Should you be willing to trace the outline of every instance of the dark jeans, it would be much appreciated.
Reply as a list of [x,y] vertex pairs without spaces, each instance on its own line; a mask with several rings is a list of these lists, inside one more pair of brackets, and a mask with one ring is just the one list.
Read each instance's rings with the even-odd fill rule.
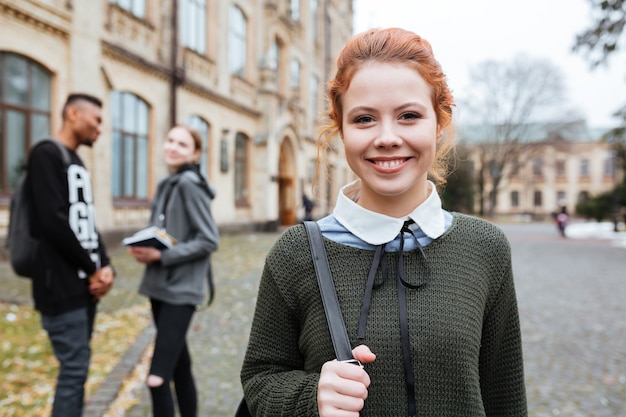
[[41,315],[42,326],[47,332],[55,355],[59,362],[59,370],[51,417],[81,417],[84,403],[84,386],[88,376],[91,350],[90,349],[90,341],[96,313],[96,304],[91,306],[69,311],[55,316]]
[[197,393],[192,371],[191,358],[186,341],[186,334],[195,309],[194,305],[175,305],[160,301],[151,299],[152,310],[155,324],[157,330],[154,351],[150,370],[150,374],[158,376],[164,379],[164,383],[157,387],[149,387],[151,393],[153,408],[153,416],[158,417],[174,417],[174,405],[170,382],[174,382],[177,402],[181,417],[195,417],[197,413]]

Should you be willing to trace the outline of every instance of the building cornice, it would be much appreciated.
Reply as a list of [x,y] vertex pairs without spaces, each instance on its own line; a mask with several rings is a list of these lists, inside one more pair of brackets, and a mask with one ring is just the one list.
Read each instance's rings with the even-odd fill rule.
[[240,112],[250,117],[257,118],[262,116],[262,113],[258,110],[248,106],[243,105],[230,98],[210,90],[198,83],[192,81],[184,80],[181,85],[182,88],[207,98],[215,102],[238,112]]
[[[170,68],[149,61],[119,46],[103,40],[102,45],[103,54],[118,61],[131,65],[140,71],[148,73],[164,80],[171,80],[173,73]],[[258,110],[248,106],[243,105],[232,99],[208,89],[200,84],[186,79],[179,73],[177,76],[180,87],[199,95],[206,97],[217,103],[253,118],[259,118],[262,113]]]
[[38,30],[49,33],[64,39],[69,39],[70,35],[71,19],[71,14],[39,2],[36,4],[26,1],[19,2],[8,0],[0,0],[0,13],[12,20],[20,21]]
[[103,40],[101,42],[103,55],[132,66],[142,72],[148,73],[164,80],[169,80],[172,75],[172,71],[168,68],[162,65],[151,62],[140,56],[121,47]]

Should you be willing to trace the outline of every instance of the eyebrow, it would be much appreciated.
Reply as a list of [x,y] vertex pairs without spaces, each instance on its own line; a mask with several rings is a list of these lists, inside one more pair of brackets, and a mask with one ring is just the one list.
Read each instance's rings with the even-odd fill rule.
[[[418,107],[421,112],[426,112],[427,106],[415,101],[411,101],[403,104],[395,108],[394,107],[394,111],[401,111],[408,108],[414,107]],[[348,110],[345,115],[350,115],[354,113],[367,112],[375,112],[376,110],[375,108],[367,106],[357,106]]]

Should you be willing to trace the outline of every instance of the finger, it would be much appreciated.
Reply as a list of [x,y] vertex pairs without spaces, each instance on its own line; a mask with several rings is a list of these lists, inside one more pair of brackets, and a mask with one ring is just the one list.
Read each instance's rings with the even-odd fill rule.
[[368,346],[364,345],[359,345],[353,349],[353,355],[359,362],[364,363],[370,363],[375,361],[376,355],[370,350]]

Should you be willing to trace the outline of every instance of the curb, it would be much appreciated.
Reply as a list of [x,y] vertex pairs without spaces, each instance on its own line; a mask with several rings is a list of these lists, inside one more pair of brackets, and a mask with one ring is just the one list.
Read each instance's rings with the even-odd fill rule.
[[154,336],[155,331],[154,326],[151,324],[144,328],[133,344],[128,349],[124,355],[93,394],[88,398],[84,406],[83,417],[103,417],[117,396],[124,381],[129,376],[140,359]]

